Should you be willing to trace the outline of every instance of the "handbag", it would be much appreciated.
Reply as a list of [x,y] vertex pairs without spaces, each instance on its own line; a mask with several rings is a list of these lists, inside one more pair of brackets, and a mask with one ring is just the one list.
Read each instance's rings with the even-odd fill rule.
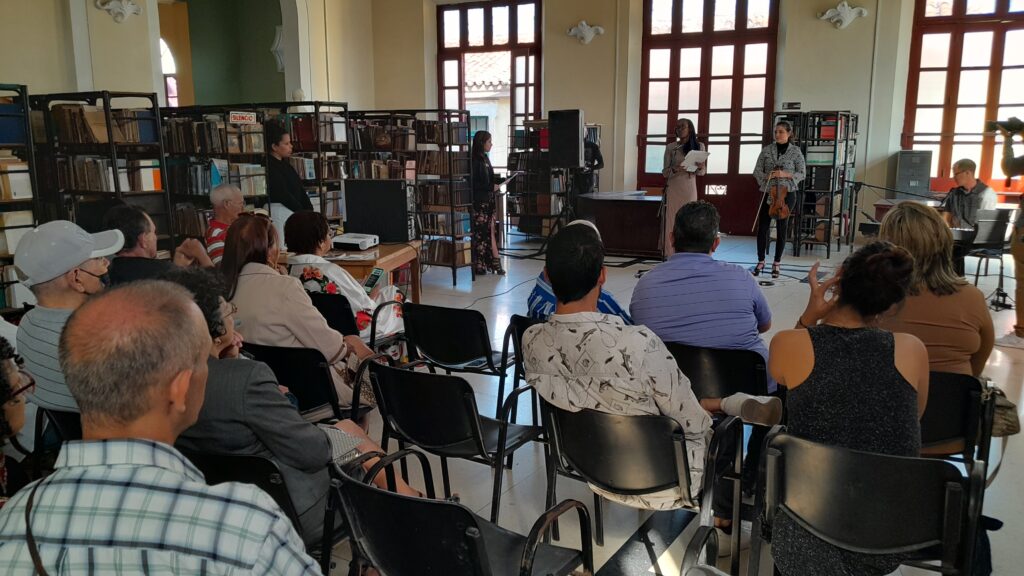
[[992,434],[993,437],[1006,437],[1020,433],[1021,429],[1017,406],[1007,398],[1005,392],[1001,389],[994,385],[986,388],[983,394],[983,399],[987,401],[991,396],[995,396],[995,407]]

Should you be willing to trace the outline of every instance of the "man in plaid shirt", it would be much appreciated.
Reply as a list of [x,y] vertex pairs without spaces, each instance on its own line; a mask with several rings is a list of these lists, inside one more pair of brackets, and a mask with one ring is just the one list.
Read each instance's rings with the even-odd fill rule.
[[211,340],[204,319],[187,290],[167,282],[141,281],[97,295],[72,315],[60,339],[60,362],[70,390],[81,410],[84,440],[65,443],[52,475],[19,491],[0,511],[0,563],[5,574],[149,574],[320,575],[318,565],[305,553],[301,538],[273,500],[255,486],[235,483],[206,486],[202,474],[172,446],[177,436],[195,422],[204,397]]

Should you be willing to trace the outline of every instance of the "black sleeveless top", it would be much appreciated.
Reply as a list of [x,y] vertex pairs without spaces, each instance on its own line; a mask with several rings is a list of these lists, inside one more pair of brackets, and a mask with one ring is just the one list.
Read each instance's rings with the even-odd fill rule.
[[[881,454],[917,457],[920,452],[920,429],[917,410],[917,392],[895,367],[894,336],[889,332],[874,328],[852,329],[823,325],[810,328],[808,332],[812,343],[815,365],[807,379],[787,395],[788,433],[819,443]],[[774,561],[784,576],[883,576],[894,571],[905,556],[892,554],[876,555],[847,552],[818,539],[799,526],[795,520],[780,510],[776,517],[772,545]]]

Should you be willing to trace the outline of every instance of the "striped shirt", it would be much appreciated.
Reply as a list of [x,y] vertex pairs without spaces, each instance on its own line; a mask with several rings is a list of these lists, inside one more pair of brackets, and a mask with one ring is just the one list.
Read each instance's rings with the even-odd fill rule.
[[[536,284],[528,298],[528,317],[539,320],[546,320],[556,312],[556,297],[551,286],[546,280],[542,271],[537,279]],[[599,296],[598,305],[598,312],[620,317],[626,325],[632,325],[633,321],[628,313],[624,310],[610,293],[602,289]]]
[[[709,254],[689,253],[676,253],[643,276],[635,287],[629,309],[635,322],[648,327],[663,341],[710,348],[754,350],[767,359],[768,349],[760,336],[759,327],[771,323],[772,315],[763,292],[748,271],[737,265],[714,260]],[[774,383],[769,381],[769,389],[775,389]]]
[[58,345],[61,334],[73,310],[48,308],[37,306],[25,314],[18,328],[17,335],[17,349],[25,361],[25,369],[35,377],[36,391],[28,396],[29,400],[37,406],[58,411],[79,412],[78,406],[66,384],[58,359]]
[[217,220],[214,219],[209,221],[209,226],[205,235],[205,242],[207,251],[210,258],[214,265],[219,264],[223,256],[226,236],[229,226]]
[[[301,539],[273,500],[255,486],[235,483],[206,486],[202,474],[176,450],[164,444],[142,439],[95,440],[65,443],[56,463],[56,472],[44,479],[34,498],[30,524],[45,568],[51,574],[104,575],[108,574],[285,575],[320,575],[318,565],[305,553]],[[34,569],[26,539],[25,506],[34,483],[18,492],[0,511],[0,564],[8,575],[32,575]]]

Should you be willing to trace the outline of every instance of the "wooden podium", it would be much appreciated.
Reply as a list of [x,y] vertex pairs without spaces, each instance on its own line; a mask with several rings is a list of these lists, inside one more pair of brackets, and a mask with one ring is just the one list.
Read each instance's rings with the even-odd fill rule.
[[631,191],[629,192],[595,193],[579,195],[577,206],[577,217],[594,222],[601,234],[606,254],[627,257],[662,258],[661,242],[662,222],[660,211],[662,204],[662,196],[646,196],[644,191]]

